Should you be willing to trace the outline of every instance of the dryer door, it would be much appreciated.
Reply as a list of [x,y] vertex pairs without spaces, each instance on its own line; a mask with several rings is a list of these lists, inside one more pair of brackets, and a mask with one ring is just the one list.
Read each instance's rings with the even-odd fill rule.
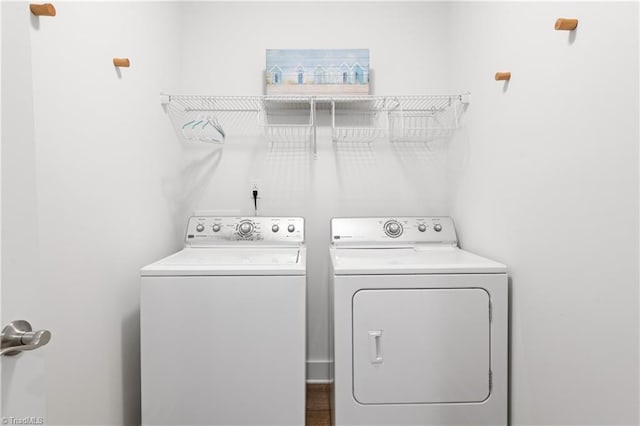
[[353,296],[353,362],[354,398],[362,404],[407,404],[481,402],[490,395],[490,318],[489,295],[485,290],[477,288],[431,288],[427,289],[380,289],[360,290]]

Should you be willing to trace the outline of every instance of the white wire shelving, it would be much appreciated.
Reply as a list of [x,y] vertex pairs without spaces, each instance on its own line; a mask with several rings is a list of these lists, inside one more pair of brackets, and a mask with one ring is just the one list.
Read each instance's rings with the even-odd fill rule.
[[315,146],[315,104],[312,99],[305,97],[262,97],[261,123],[263,127],[263,132],[266,138],[273,142],[288,143],[308,143],[313,141]]
[[347,142],[371,142],[386,135],[388,124],[387,113],[400,106],[396,102],[392,101],[385,97],[368,97],[352,97],[330,98],[331,110],[331,115],[332,139],[334,143]]
[[388,112],[389,136],[391,142],[427,142],[434,139],[450,136],[459,125],[460,114],[462,110],[461,106],[469,103],[469,93],[451,96],[447,95],[435,95],[426,97],[420,96],[406,96],[397,98],[401,107]]
[[379,96],[218,96],[161,94],[161,103],[165,105],[178,135],[185,140],[218,143],[224,143],[227,134],[259,128],[267,139],[276,142],[312,144],[315,154],[316,146],[317,106],[329,105],[331,117],[331,136],[334,143],[347,142],[370,142],[387,136],[391,142],[426,142],[433,138],[448,136],[458,127],[461,106],[469,103],[469,93],[449,95]]

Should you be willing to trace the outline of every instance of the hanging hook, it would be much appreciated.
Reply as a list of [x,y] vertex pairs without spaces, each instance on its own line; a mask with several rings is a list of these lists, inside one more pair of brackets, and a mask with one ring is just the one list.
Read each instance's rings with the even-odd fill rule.
[[130,60],[127,58],[113,58],[113,62],[114,66],[119,67],[130,67]]
[[571,31],[576,29],[578,25],[578,19],[562,18],[558,18],[555,23],[555,30],[566,30]]
[[56,16],[56,10],[53,5],[49,3],[43,4],[30,4],[30,10],[33,15],[38,16]]

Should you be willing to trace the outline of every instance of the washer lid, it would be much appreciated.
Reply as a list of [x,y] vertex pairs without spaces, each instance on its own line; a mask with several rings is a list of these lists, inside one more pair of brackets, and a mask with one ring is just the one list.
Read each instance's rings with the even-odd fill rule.
[[173,276],[244,275],[304,275],[306,268],[306,249],[297,247],[284,248],[280,247],[265,247],[261,248],[249,247],[220,247],[216,248],[187,248],[141,269],[141,276]]
[[479,273],[507,273],[506,265],[478,256],[455,247],[437,246],[433,247],[429,246],[423,247],[417,246],[412,248],[368,248],[348,249],[330,248],[332,265],[336,275],[363,275],[406,274]]

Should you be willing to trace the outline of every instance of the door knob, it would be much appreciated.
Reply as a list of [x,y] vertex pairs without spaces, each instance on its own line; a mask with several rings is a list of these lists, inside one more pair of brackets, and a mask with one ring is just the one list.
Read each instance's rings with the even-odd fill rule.
[[51,335],[50,331],[46,330],[33,331],[30,322],[23,320],[16,320],[8,324],[2,331],[0,337],[0,355],[4,355],[11,356],[16,355],[23,351],[36,349],[47,344],[51,340]]

